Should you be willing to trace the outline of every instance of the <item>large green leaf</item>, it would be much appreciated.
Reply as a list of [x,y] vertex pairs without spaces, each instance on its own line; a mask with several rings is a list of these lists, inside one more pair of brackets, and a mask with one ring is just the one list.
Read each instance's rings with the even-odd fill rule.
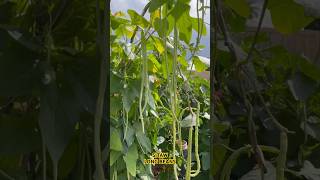
[[125,25],[129,25],[129,23],[130,21],[121,16],[117,16],[117,14],[118,14],[122,15],[123,13],[121,12],[117,12],[115,16],[111,16],[110,19],[110,25],[113,30],[117,30],[116,29],[120,27],[118,26]]
[[193,59],[193,63],[195,67],[195,70],[198,72],[202,72],[206,70],[208,68],[205,63],[202,62],[199,56],[194,56]]
[[110,80],[110,94],[116,93],[120,93],[119,92],[121,89],[123,85],[121,81],[121,78],[114,74],[115,73],[110,72],[111,75]]
[[151,38],[154,40],[154,45],[158,52],[161,54],[163,53],[165,49],[164,45],[161,40],[160,38],[155,37]]
[[126,89],[125,90],[122,99],[123,105],[125,110],[128,112],[130,111],[131,106],[135,99],[135,96],[131,95],[133,94],[129,92],[131,92],[128,88]]
[[246,17],[246,18],[249,17],[251,12],[250,7],[247,1],[245,0],[225,0],[225,4],[232,9],[238,14],[241,16]]
[[111,149],[110,156],[110,166],[112,166],[118,159],[121,155],[121,152],[117,151],[112,151]]
[[48,149],[50,155],[54,163],[58,163],[74,131],[75,125],[78,120],[79,120],[80,106],[72,95],[72,91],[68,91],[68,86],[61,85],[63,88],[58,89],[53,81],[44,88],[44,91],[41,97],[40,103],[39,124],[42,136]]
[[167,17],[168,25],[166,35],[169,36],[173,30],[174,26],[174,20],[175,18],[174,17],[170,15],[170,16]]
[[[78,104],[82,106],[83,110],[87,111],[94,115],[95,111],[96,101],[98,95],[99,73],[99,61],[93,56],[85,54],[79,54],[82,58],[72,58],[69,63],[65,63],[63,64],[65,71],[60,75],[60,79],[64,79],[64,83],[65,91],[69,93],[71,97],[74,97],[74,101]],[[63,56],[60,58],[68,58]]]
[[140,129],[140,131],[136,131],[136,137],[138,141],[141,146],[143,151],[146,153],[150,153],[151,151],[151,144],[150,139],[145,135],[147,134],[143,133]]
[[185,12],[180,16],[180,17],[177,22],[177,26],[179,33],[179,39],[183,41],[188,44],[189,44],[190,41],[192,36],[192,22],[190,18],[191,18],[189,14],[189,10]]
[[128,15],[129,14],[131,18],[132,24],[143,27],[144,28],[146,28],[149,24],[149,22],[143,17],[136,12],[136,11],[129,9],[128,11]]
[[135,132],[133,127],[129,124],[127,126],[127,131],[125,137],[125,139],[127,146],[131,146],[134,141],[135,137]]
[[161,69],[161,65],[158,60],[155,56],[154,54],[150,54],[148,57],[150,61],[147,62],[151,65],[147,67],[149,67],[149,71],[153,72],[157,72]]
[[156,30],[159,35],[166,34],[164,35],[168,35],[168,32],[169,30],[167,32],[163,32],[165,31],[165,27],[167,27],[169,29],[169,23],[168,19],[164,19],[156,18],[155,19],[153,23],[153,26],[155,30]]
[[[199,19],[197,18],[190,17],[191,23],[192,23],[192,27],[197,33],[201,33],[204,37],[207,33],[206,28],[206,26],[203,20],[200,18]],[[201,28],[202,28],[202,32],[199,32]],[[200,24],[200,28],[199,30],[199,26]]]
[[226,13],[224,17],[226,22],[228,22],[228,26],[230,27],[230,30],[228,31],[237,33],[240,32],[245,32],[247,25],[246,27],[247,18],[242,16],[240,16],[236,13]]
[[[315,116],[312,116],[308,118],[306,122],[302,122],[301,125],[301,127],[307,134],[316,139],[319,141],[320,141],[320,120],[319,118]],[[307,124],[304,124],[305,123]]]
[[304,74],[310,78],[318,82],[320,82],[320,68],[319,66],[315,66],[315,64],[310,62],[310,60],[303,58],[297,58],[298,63],[298,67],[301,71]]
[[272,19],[272,22],[277,31],[278,31],[285,34],[296,32],[302,29],[311,22],[314,18],[306,16],[303,7],[292,0],[270,0],[268,8],[270,11]]
[[136,144],[132,144],[129,148],[127,153],[126,154],[123,158],[126,164],[127,170],[134,178],[136,175],[136,167],[138,156],[138,152]]
[[75,138],[78,136],[74,136],[66,148],[63,154],[59,163],[58,172],[59,172],[58,176],[61,178],[65,178],[69,175],[73,168],[75,168],[77,162],[79,146],[78,142],[78,138]]
[[128,84],[124,85],[126,86],[123,91],[122,96],[123,94],[122,99],[123,105],[126,111],[129,112],[132,104],[133,104],[137,96],[138,98],[139,96],[139,92],[138,88],[140,87],[140,81],[138,80],[131,80],[133,81],[129,81]]
[[201,166],[204,171],[205,169],[205,171],[210,169],[210,156],[209,152],[201,152],[201,164],[202,164]]
[[149,90],[147,97],[148,95],[148,103],[151,109],[156,110],[155,100],[154,99],[150,91]]
[[317,85],[314,81],[303,74],[301,73],[296,73],[293,77],[293,78],[288,81],[288,84],[291,91],[296,100],[303,101],[305,101],[315,92]]
[[116,128],[111,128],[110,133],[110,149],[116,151],[123,151],[123,147],[122,142],[120,136],[119,130],[115,129]]
[[170,11],[170,15],[171,13],[172,15],[177,22],[185,13],[187,13],[189,14],[190,7],[189,4],[188,4],[184,2],[182,1],[184,0],[178,0],[175,4],[174,8]]
[[167,0],[151,0],[149,10],[150,13],[153,12],[158,9],[167,2],[165,1]]

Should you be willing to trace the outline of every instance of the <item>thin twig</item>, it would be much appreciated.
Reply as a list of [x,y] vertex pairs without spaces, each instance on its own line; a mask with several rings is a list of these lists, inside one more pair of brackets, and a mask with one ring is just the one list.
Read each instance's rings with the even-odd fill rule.
[[62,0],[62,2],[60,2],[60,6],[58,10],[56,12],[53,18],[52,25],[54,31],[55,27],[55,26],[58,21],[61,17],[61,16],[67,8],[66,9],[67,5],[67,1],[69,0]]
[[251,60],[251,57],[253,52],[255,48],[255,46],[257,42],[258,36],[260,32],[262,25],[265,14],[267,8],[268,2],[268,0],[264,0],[263,8],[259,19],[258,26],[255,32],[254,39],[252,43],[251,47],[248,53],[246,61],[247,61],[247,62]]
[[5,178],[9,180],[14,180],[16,179],[10,176],[4,171],[0,169],[0,174]]
[[237,63],[241,62],[240,61],[239,57],[236,52],[229,34],[227,30],[227,26],[226,25],[223,17],[222,12],[221,0],[215,0],[216,16],[218,22],[218,26],[223,35],[224,39],[225,46],[227,46],[230,52],[232,57],[236,62]]
[[256,160],[261,170],[261,180],[264,180],[264,172],[266,168],[265,166],[265,162],[264,155],[259,146],[258,145],[257,135],[256,134],[255,123],[253,119],[253,107],[250,101],[244,88],[243,81],[241,81],[241,77],[239,74],[238,78],[240,85],[242,97],[246,107],[249,112],[248,121],[248,129],[250,140],[254,151],[255,157],[256,155]]
[[0,106],[0,111],[6,108],[16,100],[16,98],[10,98],[8,102],[7,102],[3,105]]

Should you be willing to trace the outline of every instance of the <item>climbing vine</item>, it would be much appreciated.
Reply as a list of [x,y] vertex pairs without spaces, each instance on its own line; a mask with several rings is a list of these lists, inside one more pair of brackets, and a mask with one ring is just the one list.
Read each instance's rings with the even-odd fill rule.
[[[207,67],[205,63],[200,60],[199,55],[202,35],[206,34],[206,26],[203,19],[206,7],[203,1],[197,1],[197,17],[190,17],[190,1],[149,1],[141,13],[130,9],[126,12],[112,12],[111,19],[111,37],[114,37],[112,44],[112,84],[120,84],[115,88],[111,88],[111,103],[115,106],[112,110],[111,149],[111,157],[112,179],[118,179],[122,176],[128,179],[136,177],[145,178],[176,179],[196,177],[203,178],[208,177],[208,153],[205,148],[209,146],[206,138],[208,130],[205,126],[208,122],[208,108],[209,86],[209,82],[205,78],[196,75],[196,72],[203,72]],[[145,163],[147,159],[154,159],[153,153],[168,153],[168,158],[176,163],[168,164]],[[150,17],[146,16],[148,11]],[[192,35],[197,38],[192,39]]]

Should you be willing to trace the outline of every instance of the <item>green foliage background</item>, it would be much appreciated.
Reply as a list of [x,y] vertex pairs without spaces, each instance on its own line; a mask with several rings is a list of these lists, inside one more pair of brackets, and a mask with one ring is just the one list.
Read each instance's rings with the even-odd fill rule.
[[[284,172],[285,179],[319,179],[319,140],[318,136],[319,132],[319,88],[320,68],[315,65],[313,60],[307,58],[301,54],[290,53],[280,45],[270,45],[269,35],[261,29],[257,36],[253,33],[245,35],[246,27],[246,20],[251,18],[251,8],[246,1],[239,1],[227,0],[225,1],[215,1],[215,10],[213,20],[216,24],[212,26],[215,31],[215,42],[213,47],[215,54],[211,54],[215,60],[215,81],[214,85],[215,91],[223,94],[223,98],[216,99],[214,114],[213,140],[214,144],[211,148],[211,162],[212,176],[216,179],[239,179],[243,180],[254,179],[261,179],[261,167],[259,163],[260,156],[255,149],[252,138],[256,137],[258,145],[263,152],[265,161],[264,165],[265,169],[264,179],[284,179],[279,173]],[[290,35],[300,31],[317,17],[307,16],[304,7],[292,0],[279,1],[270,0],[265,2],[264,6],[270,13],[274,30],[283,36]],[[288,147],[285,153],[284,140],[279,138],[283,131],[275,124],[275,120],[294,133],[288,133]],[[220,11],[225,22],[225,30],[222,28],[223,24],[219,18]],[[228,47],[229,42],[235,50],[231,51]],[[254,132],[249,131],[254,121]],[[280,166],[284,157],[284,167]]]
[[[188,106],[188,96],[201,103],[200,114],[199,150],[201,159],[201,170],[199,175],[193,179],[239,179],[243,180],[260,179],[260,171],[256,152],[252,147],[252,132],[248,132],[248,122],[253,119],[258,145],[264,153],[266,171],[263,179],[282,179],[277,174],[279,170],[279,150],[284,149],[280,145],[280,133],[273,121],[273,117],[286,128],[295,133],[288,133],[288,149],[285,153],[284,172],[286,179],[301,179],[316,180],[320,179],[319,143],[320,139],[320,69],[303,55],[289,53],[286,49],[280,46],[266,46],[269,39],[263,31],[258,34],[256,41],[253,35],[242,36],[246,29],[245,23],[251,14],[251,8],[245,0],[228,0],[211,2],[211,32],[207,29],[200,30],[201,19],[190,17],[190,6],[188,0],[167,1],[163,0],[151,0],[148,9],[151,15],[149,20],[132,10],[124,13],[114,13],[110,15],[111,74],[110,81],[110,134],[107,133],[107,112],[106,107],[103,116],[101,139],[103,151],[102,160],[105,165],[105,169],[110,168],[110,177],[120,179],[151,179],[155,176],[160,179],[171,179],[173,174],[170,166],[154,167],[143,164],[143,159],[159,149],[170,152],[174,142],[170,141],[173,133],[171,129],[172,119],[168,112],[170,105],[168,87],[170,81],[167,77],[173,66],[173,46],[177,47],[179,52],[177,64],[179,68],[178,86],[180,114],[183,118],[189,115],[180,110]],[[96,2],[91,0],[75,0],[71,1],[59,0],[44,1],[38,0],[5,0],[0,2],[0,179],[46,179],[42,176],[45,171],[47,179],[54,179],[54,173],[57,179],[96,179],[94,160],[94,118],[99,85],[100,58],[97,54],[97,37]],[[286,35],[300,31],[317,17],[307,16],[305,8],[293,0],[269,0],[265,7],[270,11],[275,30]],[[148,29],[151,34],[145,43],[148,51],[147,61],[150,80],[145,125],[146,132],[142,132],[138,111],[138,106],[141,78],[140,29]],[[213,38],[210,70],[214,70],[214,80],[211,86],[213,101],[210,105],[210,83],[200,76],[190,75],[187,64],[191,52],[196,72],[203,72],[208,68],[196,54],[203,46],[192,41],[192,32],[199,36],[209,33]],[[176,20],[180,39],[176,44],[170,37],[164,45],[162,35],[172,36],[173,28]],[[161,20],[159,9],[169,4],[167,20]],[[226,29],[224,30],[217,16],[220,11],[224,18]],[[168,68],[163,60],[165,49],[168,50]],[[238,61],[228,47],[231,43],[235,48]],[[129,43],[137,26],[138,30],[132,44]],[[247,74],[239,74],[239,67],[247,70]],[[182,134],[186,141],[189,133],[183,129]],[[179,165],[186,163],[180,156],[177,160]],[[225,31],[229,36],[231,42],[226,41]],[[109,136],[111,140],[108,147],[106,142]],[[200,7],[200,12],[209,7]],[[251,57],[247,58],[253,46]],[[255,88],[253,82],[257,82],[258,88]],[[252,106],[252,110],[248,106],[248,101]],[[163,26],[168,26],[165,32]],[[191,126],[186,121],[185,126]]]
[[[93,179],[95,171],[94,161],[93,124],[99,85],[100,59],[97,55],[96,40],[97,33],[96,14],[96,2],[89,0],[79,0],[69,1],[59,0],[45,1],[14,0],[12,1],[0,1],[0,133],[0,179]],[[104,112],[101,139],[102,145],[104,149],[108,138],[106,122],[107,117]]]

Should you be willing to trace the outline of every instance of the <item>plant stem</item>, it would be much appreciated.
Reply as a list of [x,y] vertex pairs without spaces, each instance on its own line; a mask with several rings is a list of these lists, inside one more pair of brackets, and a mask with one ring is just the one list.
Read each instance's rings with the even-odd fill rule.
[[286,158],[287,154],[288,142],[287,133],[283,132],[281,132],[280,137],[280,152],[278,158],[278,162],[276,172],[276,180],[284,180],[284,174],[286,167]]
[[58,163],[54,163],[53,166],[53,176],[54,178],[52,179],[57,180],[58,180]]
[[196,176],[200,173],[201,165],[200,159],[199,156],[199,151],[198,153],[199,148],[198,139],[199,131],[199,127],[200,111],[200,104],[201,103],[197,102],[197,113],[196,118],[195,135],[195,156],[197,164],[197,168],[195,172],[196,173],[191,174],[191,177],[195,177]]
[[92,174],[91,161],[89,148],[88,143],[86,138],[86,146],[85,151],[86,155],[87,167],[88,165],[87,169],[88,175],[88,180],[91,180],[92,178]]
[[307,125],[307,107],[305,102],[302,102],[303,108],[303,117],[304,131],[304,144],[306,145],[308,141]]
[[47,177],[46,172],[46,167],[47,169],[46,165],[47,167],[46,152],[46,147],[44,138],[42,138],[42,149],[43,163],[43,180],[44,180],[48,179],[45,177]]
[[247,62],[251,60],[251,57],[253,52],[255,48],[255,44],[257,43],[258,36],[262,26],[263,21],[267,7],[268,3],[268,0],[264,0],[263,8],[261,13],[260,16],[257,28],[255,33],[253,42],[248,53],[247,59],[246,60]]
[[14,178],[10,176],[4,171],[0,169],[0,174],[5,178],[8,180],[16,180]]
[[189,129],[188,144],[188,150],[187,163],[186,176],[186,180],[190,180],[191,178],[191,166],[192,152],[192,148],[193,132],[193,127],[192,125]]
[[[100,9],[100,4],[99,0],[96,0],[97,32],[97,50],[99,50],[101,58],[100,72],[100,76],[99,89],[96,105],[96,110],[94,122],[94,156],[97,175],[97,180],[105,180],[103,169],[103,166],[101,158],[102,157],[101,152],[100,137],[102,117],[103,115],[104,102],[107,83],[107,61],[108,57],[107,52],[108,51],[107,46],[107,39],[106,28],[110,28],[105,26],[105,21],[107,16],[110,16],[107,12],[107,2],[104,6],[104,17],[102,22],[101,18]],[[100,41],[100,38],[102,38],[102,41]]]
[[[175,162],[176,160],[175,154],[176,148],[176,130],[177,116],[176,111],[177,101],[176,82],[176,68],[177,58],[178,40],[178,33],[176,21],[175,19],[174,24],[174,53],[172,69],[171,84],[170,96],[171,98],[171,109],[173,113],[172,131],[173,139],[172,143],[173,145],[173,158]],[[177,165],[178,164],[174,164],[174,176],[176,180],[178,180]]]
[[143,62],[142,62],[141,79],[140,93],[139,100],[139,111],[140,117],[139,117],[141,121],[142,129],[143,133],[145,132],[144,123],[144,119],[143,114],[144,110],[144,106],[142,106],[143,96],[143,94],[145,86],[145,68],[146,68],[145,64],[145,60],[146,58],[144,54],[146,53],[145,35],[143,29],[141,32],[141,44],[143,51],[142,49],[143,58],[142,56]]

